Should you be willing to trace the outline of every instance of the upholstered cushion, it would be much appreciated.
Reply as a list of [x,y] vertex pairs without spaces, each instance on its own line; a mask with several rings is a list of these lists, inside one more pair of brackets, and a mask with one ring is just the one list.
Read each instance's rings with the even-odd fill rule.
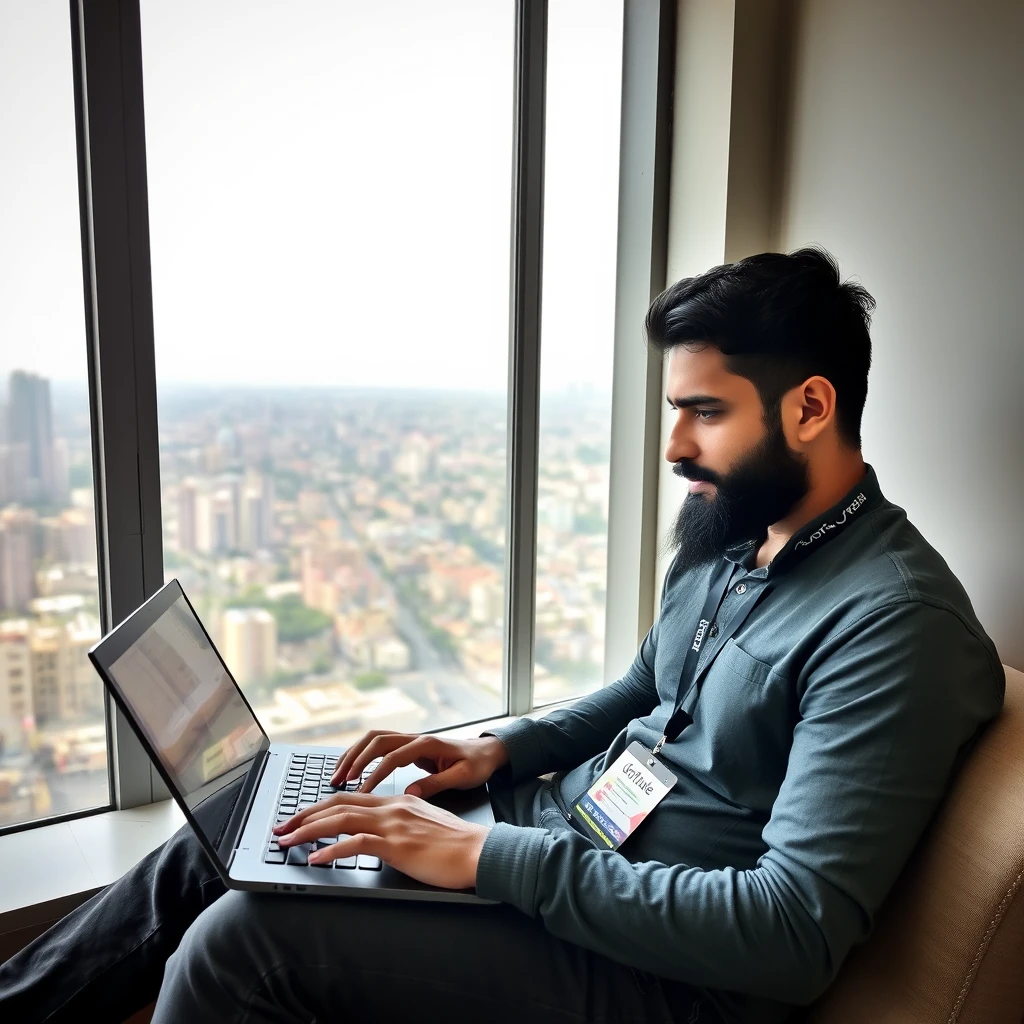
[[852,952],[834,983],[806,1016],[810,1024],[1020,1024],[1024,1015],[1024,819],[1024,674],[1007,668],[1005,710],[986,730],[956,779],[950,793],[879,914],[871,939]]

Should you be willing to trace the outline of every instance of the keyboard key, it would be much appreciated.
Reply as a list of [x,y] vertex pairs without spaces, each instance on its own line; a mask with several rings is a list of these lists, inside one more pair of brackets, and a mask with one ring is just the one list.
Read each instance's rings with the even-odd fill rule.
[[265,862],[272,864],[281,864],[285,863],[286,857],[284,851],[277,850],[279,851],[272,851],[267,853],[265,857]]
[[334,861],[335,868],[354,869],[357,865],[357,857],[354,855],[348,857],[340,858]]
[[358,854],[358,868],[369,870],[381,870],[382,866],[382,862],[380,858],[363,854]]
[[317,842],[321,848],[328,846],[334,845],[338,841],[337,837],[324,837],[318,839]]
[[288,848],[287,853],[286,863],[292,865],[308,865],[308,855],[311,851],[312,844],[308,843],[304,843]]

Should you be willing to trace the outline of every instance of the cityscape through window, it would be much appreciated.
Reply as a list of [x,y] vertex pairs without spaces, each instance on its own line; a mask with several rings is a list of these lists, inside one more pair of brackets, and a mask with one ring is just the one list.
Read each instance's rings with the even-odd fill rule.
[[545,704],[588,692],[603,684],[607,566],[612,376],[614,337],[623,0],[552,0],[549,9],[547,68],[541,387],[539,446],[534,703]]
[[0,135],[5,141],[5,159],[0,162],[0,827],[106,805],[109,800],[104,688],[85,654],[100,636],[91,440],[84,325],[75,128],[68,7],[57,0],[41,0],[37,4],[0,6]]
[[[143,3],[143,39],[166,576],[177,576],[272,739],[345,744],[367,729],[434,730],[502,712],[510,209],[513,135],[514,3],[391,3],[227,4],[212,24],[203,5]],[[553,355],[543,366],[538,568],[538,693],[554,701],[600,684],[602,667],[621,22],[621,1],[602,23],[613,41],[589,39],[591,80],[598,60],[612,52],[612,109],[586,113],[576,128],[568,111],[579,97],[562,88],[565,169],[547,172],[565,201],[589,151],[605,161],[593,189],[585,173],[575,187],[582,192],[557,231],[544,283],[573,289],[587,272],[568,237],[594,201],[611,204],[586,237],[602,247],[592,277],[574,301],[597,306],[573,324],[570,303],[555,303],[543,327]],[[602,317],[589,359],[573,352]],[[566,49],[559,82],[571,80],[578,54]],[[585,16],[578,3],[562,16]]]

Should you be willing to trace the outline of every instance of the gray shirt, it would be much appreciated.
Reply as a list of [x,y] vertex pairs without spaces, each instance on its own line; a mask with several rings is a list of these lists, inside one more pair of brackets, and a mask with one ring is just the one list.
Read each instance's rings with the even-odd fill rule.
[[733,573],[717,621],[725,624],[741,604],[753,606],[734,635],[704,636],[699,664],[712,663],[701,688],[686,699],[694,722],[660,754],[679,782],[618,851],[596,848],[563,814],[634,739],[652,749],[674,708],[685,654],[691,646],[716,564],[682,572],[673,565],[666,579],[659,618],[620,681],[539,721],[521,720],[494,732],[509,749],[511,782],[559,770],[554,784],[537,790],[525,824],[498,823],[487,837],[478,866],[477,891],[541,918],[549,932],[636,968],[705,990],[727,1022],[783,1020],[786,1005],[809,1003],[827,987],[850,949],[869,934],[875,914],[928,823],[973,739],[1002,706],[1005,681],[999,658],[955,575],[898,508],[884,499],[870,466],[863,481],[834,508],[796,534],[767,567],[755,568],[756,542],[728,551]]

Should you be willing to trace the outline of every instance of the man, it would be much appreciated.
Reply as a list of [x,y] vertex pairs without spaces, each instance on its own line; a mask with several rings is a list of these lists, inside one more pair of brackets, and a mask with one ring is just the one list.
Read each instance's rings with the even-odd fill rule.
[[[763,254],[677,283],[653,302],[646,323],[649,342],[666,353],[666,394],[675,419],[665,456],[689,487],[672,534],[675,548],[658,619],[620,681],[539,721],[521,720],[471,741],[371,733],[342,756],[335,777],[351,777],[377,756],[384,759],[360,794],[340,794],[298,816],[279,830],[283,846],[327,833],[351,835],[317,857],[372,853],[424,882],[456,888],[473,885],[500,907],[287,898],[224,891],[187,830],[0,970],[0,1002],[30,1019],[69,1020],[90,1011],[114,1020],[155,993],[167,958],[155,1021],[429,1019],[773,1022],[822,993],[851,947],[862,939],[978,732],[1000,710],[1005,679],[994,648],[945,562],[883,495],[860,450],[860,419],[868,387],[870,295],[841,279],[828,254],[806,249],[791,255]],[[489,829],[462,822],[422,799],[445,788],[471,786],[490,779],[498,824]],[[394,767],[415,762],[433,773],[403,796],[377,797],[371,789]],[[630,824],[608,804],[629,803]]]

